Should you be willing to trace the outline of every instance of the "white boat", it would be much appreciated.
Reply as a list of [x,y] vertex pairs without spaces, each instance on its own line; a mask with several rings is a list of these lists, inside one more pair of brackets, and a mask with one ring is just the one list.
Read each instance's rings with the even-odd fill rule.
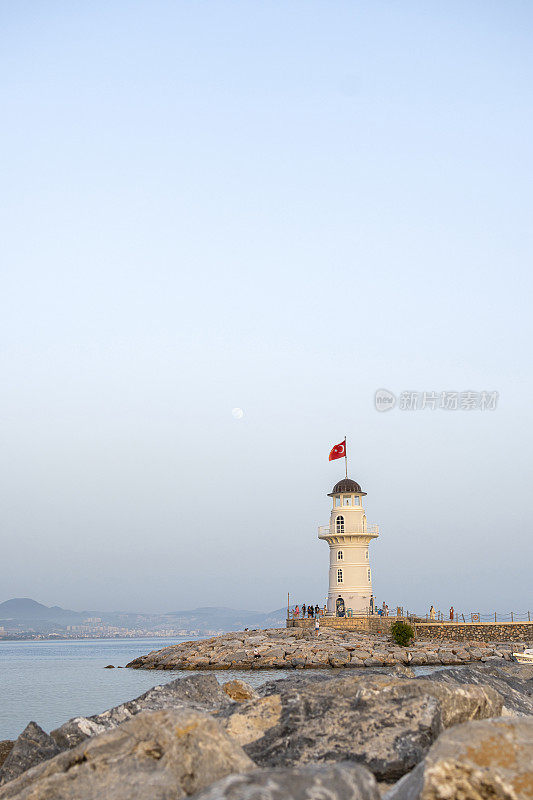
[[523,650],[525,651],[521,653],[514,653],[512,654],[515,661],[519,663],[533,664],[533,648]]

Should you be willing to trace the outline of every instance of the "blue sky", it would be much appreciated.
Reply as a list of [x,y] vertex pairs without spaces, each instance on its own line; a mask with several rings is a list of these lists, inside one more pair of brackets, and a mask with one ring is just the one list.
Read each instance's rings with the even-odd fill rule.
[[[329,520],[329,492],[343,468],[326,460],[330,447],[348,434],[351,474],[368,493],[366,513],[383,527],[371,555],[377,599],[422,610],[429,606],[523,612],[531,599],[531,443],[533,392],[531,365],[532,8],[526,2],[222,2],[0,2],[2,125],[2,252],[0,312],[2,526],[4,537],[3,597],[24,596],[78,608],[164,610],[212,605],[268,609],[283,606],[288,589],[299,602],[320,601],[327,591],[328,547],[316,539],[316,526]],[[382,386],[393,391],[499,391],[496,411],[375,411],[373,393]],[[235,406],[246,412],[240,421],[230,414]]]

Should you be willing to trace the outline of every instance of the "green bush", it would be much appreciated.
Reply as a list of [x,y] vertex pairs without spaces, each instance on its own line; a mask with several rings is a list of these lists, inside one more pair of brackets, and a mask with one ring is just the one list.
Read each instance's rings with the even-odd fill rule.
[[413,627],[407,623],[397,620],[391,625],[391,635],[394,641],[400,646],[407,647],[409,643],[414,637],[415,633]]

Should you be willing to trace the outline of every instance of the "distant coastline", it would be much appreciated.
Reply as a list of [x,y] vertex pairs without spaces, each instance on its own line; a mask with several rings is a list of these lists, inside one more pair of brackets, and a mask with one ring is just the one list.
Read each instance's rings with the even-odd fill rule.
[[105,639],[160,638],[214,636],[233,630],[248,628],[284,627],[285,623],[285,608],[268,613],[217,607],[208,607],[165,613],[73,611],[56,606],[49,607],[29,598],[15,598],[0,603],[0,641],[29,640],[72,640]]

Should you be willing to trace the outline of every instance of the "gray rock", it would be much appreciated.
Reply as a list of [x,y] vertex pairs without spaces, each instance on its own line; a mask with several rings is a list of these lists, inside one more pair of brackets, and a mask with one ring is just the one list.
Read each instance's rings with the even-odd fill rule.
[[385,675],[357,675],[351,671],[347,677],[294,684],[284,681],[274,682],[267,693],[258,699],[223,710],[219,715],[227,730],[260,767],[277,767],[334,761],[351,760],[364,765],[381,781],[396,780],[415,766],[423,757],[443,729],[466,720],[484,718],[501,713],[502,700],[492,689],[479,686],[447,686],[423,680],[398,678]]
[[197,674],[154,687],[139,697],[99,714],[88,717],[75,717],[51,732],[51,736],[61,749],[70,749],[85,740],[113,728],[129,719],[142,711],[189,707],[197,710],[214,711],[229,705],[231,700],[222,689],[214,675]]
[[391,673],[391,674],[398,677],[410,678],[414,678],[416,675],[414,671],[411,667],[405,666],[402,664],[396,664]]
[[385,796],[386,800],[439,800],[461,798],[465,800],[530,800],[533,796],[533,717],[518,717],[511,719],[506,718],[471,722],[457,726],[443,733],[432,747],[424,760],[412,772],[397,783]]
[[32,769],[0,788],[0,800],[45,800],[133,800],[177,800],[197,792],[229,774],[253,770],[253,764],[238,745],[228,737],[217,722],[209,714],[187,709],[178,711],[170,710],[143,712],[114,729],[79,745]]
[[308,800],[312,798],[332,800],[380,800],[380,795],[373,775],[363,767],[349,762],[343,762],[336,764],[313,765],[291,768],[263,769],[250,773],[230,776],[219,781],[207,789],[194,796],[193,800]]
[[12,749],[14,745],[14,741],[10,740],[0,740],[0,767],[2,766]]
[[51,758],[59,753],[60,749],[52,738],[34,722],[30,722],[14,743],[0,770],[0,785],[11,781],[32,767]]
[[429,680],[452,685],[457,684],[473,684],[490,686],[502,696],[504,705],[504,713],[524,715],[533,715],[533,668],[526,665],[521,665],[500,660],[487,662],[453,669],[440,670],[425,677]]

